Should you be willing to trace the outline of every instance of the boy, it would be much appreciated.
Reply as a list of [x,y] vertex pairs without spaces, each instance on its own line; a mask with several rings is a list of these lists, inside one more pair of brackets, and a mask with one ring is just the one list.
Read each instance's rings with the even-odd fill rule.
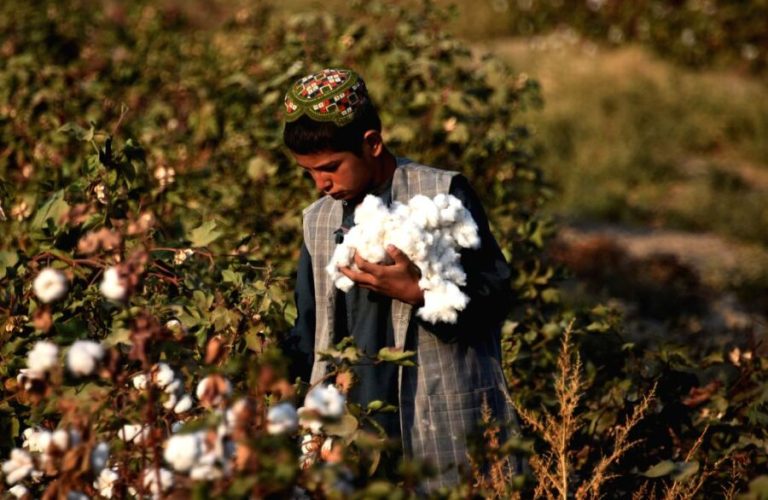
[[[313,383],[324,377],[327,363],[314,359],[314,352],[325,350],[341,338],[352,336],[360,350],[375,355],[384,346],[416,351],[416,367],[399,367],[391,363],[355,367],[356,382],[347,397],[365,407],[370,401],[382,400],[399,408],[397,413],[377,416],[391,438],[399,438],[405,456],[433,462],[441,473],[425,485],[429,488],[455,484],[459,479],[457,466],[467,462],[466,436],[477,429],[484,400],[490,407],[495,418],[504,423],[513,420],[500,361],[500,325],[506,314],[509,301],[509,268],[489,228],[487,218],[479,200],[463,176],[393,156],[382,140],[380,119],[360,76],[348,69],[326,69],[296,81],[286,94],[284,141],[300,167],[306,170],[324,196],[304,210],[304,242],[299,260],[295,295],[298,315],[292,335],[296,346],[294,373]],[[387,248],[393,264],[374,264],[355,256],[356,270],[344,267],[340,270],[357,284],[347,294],[335,288],[324,270],[336,246],[354,223],[354,209],[368,193],[382,198],[387,205],[394,201],[406,202],[417,194],[433,197],[439,193],[449,193],[460,199],[478,225],[481,247],[461,252],[461,263],[467,275],[467,285],[461,289],[471,298],[468,307],[460,313],[456,324],[431,324],[418,319],[414,313],[423,302],[418,269],[398,248]]]

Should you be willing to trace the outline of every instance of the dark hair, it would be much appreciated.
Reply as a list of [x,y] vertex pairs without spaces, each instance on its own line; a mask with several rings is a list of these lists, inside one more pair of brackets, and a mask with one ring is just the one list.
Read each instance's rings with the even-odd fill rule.
[[286,122],[283,134],[283,139],[286,146],[296,154],[308,154],[326,151],[341,152],[348,151],[358,156],[362,155],[363,138],[366,131],[371,130],[381,131],[381,121],[375,106],[368,100],[359,106],[352,121],[344,126],[339,127],[333,122],[315,121],[305,114],[293,122]]

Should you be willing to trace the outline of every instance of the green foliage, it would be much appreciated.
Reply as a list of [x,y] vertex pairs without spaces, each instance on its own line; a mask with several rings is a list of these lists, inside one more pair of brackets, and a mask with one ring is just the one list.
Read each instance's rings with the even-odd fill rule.
[[513,34],[529,36],[564,26],[568,26],[589,38],[617,45],[629,41],[637,41],[650,47],[660,54],[687,65],[696,66],[727,65],[740,67],[762,74],[768,67],[768,38],[763,21],[768,14],[768,5],[764,2],[743,2],[736,0],[710,0],[679,2],[665,2],[654,0],[623,2],[619,0],[568,0],[553,2],[532,0],[532,1],[507,2],[509,26]]

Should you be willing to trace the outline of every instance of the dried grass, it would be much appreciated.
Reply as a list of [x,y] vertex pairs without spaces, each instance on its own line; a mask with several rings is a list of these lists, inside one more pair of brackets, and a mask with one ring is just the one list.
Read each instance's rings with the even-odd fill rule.
[[615,435],[615,446],[611,453],[602,457],[589,475],[585,475],[589,480],[578,485],[571,484],[574,451],[569,448],[571,439],[582,425],[582,420],[576,409],[585,389],[581,372],[582,366],[579,354],[574,348],[572,340],[573,321],[566,328],[563,334],[561,350],[558,360],[558,371],[555,383],[555,390],[559,408],[558,415],[544,411],[543,418],[517,405],[516,409],[521,417],[548,445],[549,451],[541,455],[532,457],[530,461],[530,467],[537,480],[534,497],[552,499],[556,498],[567,499],[571,491],[575,490],[575,499],[585,499],[600,498],[601,487],[614,476],[608,473],[609,467],[615,463],[639,441],[629,439],[630,432],[645,415],[655,394],[655,386],[635,407],[632,414],[623,425],[618,426],[612,431]]

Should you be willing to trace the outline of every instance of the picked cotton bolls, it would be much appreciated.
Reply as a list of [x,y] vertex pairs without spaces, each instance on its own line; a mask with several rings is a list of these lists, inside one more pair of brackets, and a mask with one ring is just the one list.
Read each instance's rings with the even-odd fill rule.
[[423,195],[414,196],[407,204],[396,202],[388,209],[377,196],[367,195],[355,211],[355,225],[346,234],[343,242],[336,247],[326,269],[336,287],[347,292],[355,283],[339,271],[339,267],[351,266],[354,270],[353,257],[355,253],[367,261],[379,264],[386,263],[389,259],[386,249],[389,244],[398,247],[419,269],[422,275],[418,285],[424,292],[425,305],[417,311],[419,317],[432,323],[441,322],[456,323],[459,311],[465,309],[469,299],[460,289],[466,282],[466,275],[461,267],[459,250],[463,248],[477,248],[480,244],[477,225],[459,199],[451,195],[439,194],[432,199]]
[[78,340],[72,344],[67,354],[67,366],[70,372],[77,376],[86,376],[92,374],[100,361],[104,356],[105,352],[102,346],[98,342]]
[[38,274],[33,283],[34,292],[40,301],[46,303],[50,303],[63,297],[66,292],[68,287],[68,283],[64,274],[52,268],[45,268]]
[[[149,468],[144,470],[142,477],[143,486],[148,489],[153,495],[157,496],[169,490],[174,485],[174,477],[172,472],[164,468],[160,468],[159,471],[153,468]],[[158,475],[159,477],[159,484],[158,481]]]
[[27,365],[29,369],[35,372],[47,372],[59,364],[58,357],[58,347],[53,343],[46,341],[37,341],[27,356]]
[[116,469],[102,469],[93,484],[94,487],[102,497],[108,498],[112,498],[114,485],[119,478],[119,476]]
[[14,484],[22,480],[34,470],[34,464],[31,455],[27,452],[21,449],[16,448],[11,451],[10,459],[2,464],[2,471],[5,476],[6,481],[9,485]]
[[108,300],[121,301],[126,297],[127,292],[127,288],[124,283],[117,268],[113,266],[105,270],[102,281],[100,285],[100,291]]
[[296,410],[292,404],[288,402],[281,402],[269,408],[267,416],[267,432],[271,434],[279,434],[296,431],[298,425],[298,416]]
[[191,434],[182,434],[171,436],[166,442],[163,458],[177,471],[185,472],[192,468],[196,463],[201,453],[202,443],[201,436],[196,433]]

